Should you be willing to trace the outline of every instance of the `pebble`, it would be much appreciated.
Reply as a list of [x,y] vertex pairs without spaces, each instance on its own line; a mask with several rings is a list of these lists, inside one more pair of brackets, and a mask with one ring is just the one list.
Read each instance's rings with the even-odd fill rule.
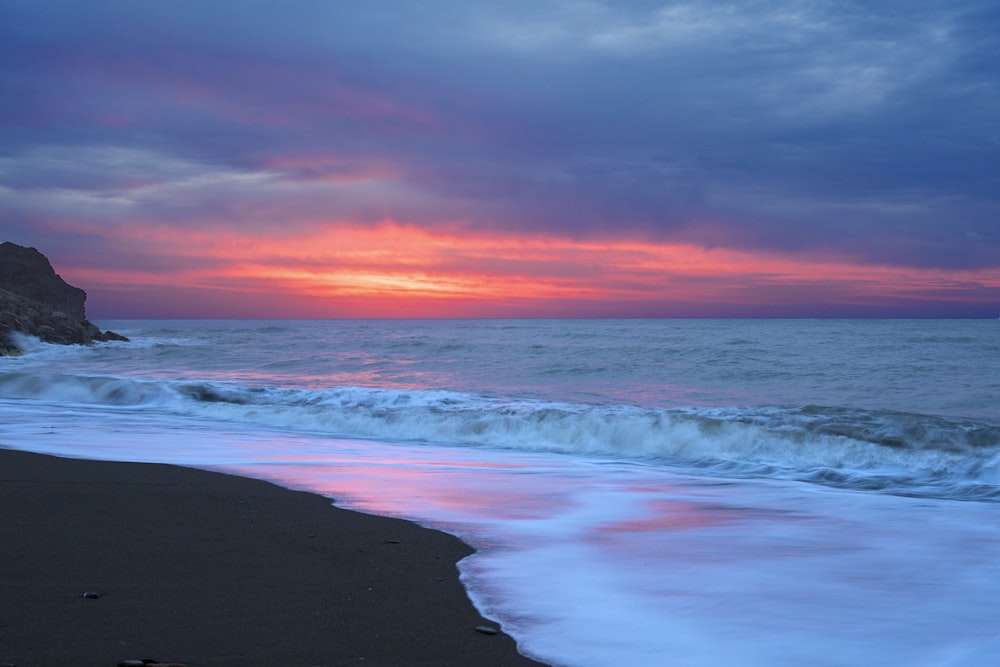
[[81,597],[88,599],[97,599],[101,597],[100,593],[92,591],[88,591],[81,594]]
[[480,633],[490,635],[494,635],[498,634],[498,629],[494,627],[490,626],[481,625],[475,627],[475,630]]

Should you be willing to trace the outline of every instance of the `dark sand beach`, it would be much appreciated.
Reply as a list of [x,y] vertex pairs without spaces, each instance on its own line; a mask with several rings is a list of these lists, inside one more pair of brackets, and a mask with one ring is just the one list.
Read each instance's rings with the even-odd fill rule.
[[[112,666],[123,660],[148,658],[194,666],[307,666],[539,665],[518,654],[510,637],[478,633],[476,626],[497,626],[478,615],[459,582],[455,563],[472,550],[454,537],[404,521],[361,514],[332,507],[328,499],[245,478],[166,465],[94,462],[0,449],[0,545],[0,662],[25,667],[35,665]],[[87,591],[100,594],[95,600],[82,597]]]

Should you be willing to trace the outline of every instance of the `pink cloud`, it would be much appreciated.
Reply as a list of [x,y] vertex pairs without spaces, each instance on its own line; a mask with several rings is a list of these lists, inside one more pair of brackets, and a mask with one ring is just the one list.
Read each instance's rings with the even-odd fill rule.
[[167,268],[146,270],[136,265],[122,269],[77,261],[65,271],[80,283],[91,286],[114,303],[146,290],[162,295],[166,285],[190,298],[226,304],[227,316],[293,317],[372,316],[408,317],[672,314],[709,314],[720,309],[781,308],[803,303],[874,306],[911,303],[979,302],[1000,297],[1000,270],[953,271],[853,264],[849,260],[702,248],[696,245],[631,241],[592,243],[549,237],[522,237],[473,231],[459,226],[430,230],[389,221],[373,226],[331,222],[311,233],[288,236],[258,236],[232,231],[179,231],[170,227],[143,224],[116,229],[114,242],[124,249],[133,245],[163,261],[149,263]]

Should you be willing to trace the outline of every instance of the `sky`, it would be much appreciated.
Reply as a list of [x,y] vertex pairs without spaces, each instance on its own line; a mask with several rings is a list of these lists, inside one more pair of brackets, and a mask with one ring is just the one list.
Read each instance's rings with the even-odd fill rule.
[[335,0],[0,0],[0,239],[40,249],[66,281],[86,289],[89,318],[202,317],[996,317],[1000,315],[1000,5],[994,0],[775,1],[708,2],[527,0],[342,2]]

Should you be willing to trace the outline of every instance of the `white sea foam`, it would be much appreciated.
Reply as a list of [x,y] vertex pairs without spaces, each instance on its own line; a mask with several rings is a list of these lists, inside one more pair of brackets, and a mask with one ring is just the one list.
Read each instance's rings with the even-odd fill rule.
[[993,322],[358,322],[102,322],[134,342],[73,349],[38,344],[22,357],[0,360],[0,445],[71,456],[168,462],[229,470],[323,493],[352,508],[408,518],[457,533],[480,550],[460,566],[473,601],[517,637],[523,649],[554,664],[593,667],[608,665],[987,664],[997,650],[1000,531],[995,520],[1000,480],[1000,342]]
[[356,387],[305,390],[270,387],[248,387],[232,383],[146,380],[118,377],[10,372],[0,376],[0,397],[168,411],[198,418],[341,437],[358,437],[604,456],[670,465],[682,465],[728,475],[765,476],[856,488],[959,497],[1000,498],[1000,426],[903,413],[827,408],[704,408],[666,409],[494,399],[442,390],[391,390]]
[[359,510],[411,519],[458,534],[478,548],[477,553],[461,564],[462,577],[475,604],[517,638],[523,651],[553,664],[586,667],[674,664],[679,666],[805,664],[847,666],[861,664],[943,664],[965,666],[988,664],[998,645],[1000,566],[994,504],[849,491],[773,479],[738,479],[687,474],[675,468],[559,454],[335,438],[109,407],[57,408],[37,402],[0,399],[0,442],[66,456],[166,462],[227,470],[325,494]]

